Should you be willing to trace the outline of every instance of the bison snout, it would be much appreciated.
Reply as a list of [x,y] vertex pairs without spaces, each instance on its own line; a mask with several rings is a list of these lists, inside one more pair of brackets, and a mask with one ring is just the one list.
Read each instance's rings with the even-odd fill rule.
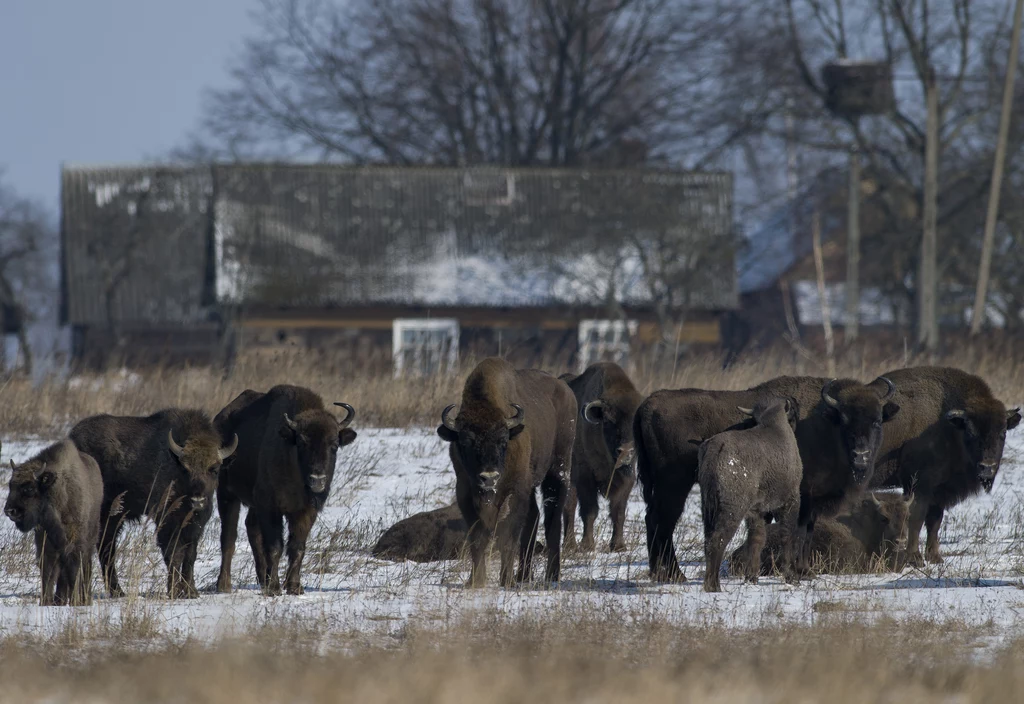
[[496,471],[489,471],[487,472],[483,472],[478,475],[478,488],[484,492],[493,492],[496,490],[496,486],[500,473]]
[[307,480],[307,484],[310,490],[314,493],[322,493],[326,488],[327,478],[326,474],[321,474],[317,475],[310,475]]
[[6,507],[4,512],[7,517],[13,521],[19,521],[23,515],[23,511],[20,509],[12,507]]
[[191,504],[194,510],[200,511],[204,509],[207,503],[207,498],[204,496],[195,496],[191,498]]

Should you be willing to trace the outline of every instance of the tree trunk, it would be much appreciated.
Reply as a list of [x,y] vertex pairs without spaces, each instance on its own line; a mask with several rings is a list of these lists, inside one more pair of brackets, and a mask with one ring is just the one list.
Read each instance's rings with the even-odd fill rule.
[[823,331],[825,342],[828,370],[829,377],[835,377],[836,371],[834,353],[834,341],[830,307],[828,302],[825,288],[823,258],[821,244],[820,213],[816,210],[813,215],[812,228],[812,243],[817,279],[817,283],[822,319]]
[[1005,159],[1006,145],[1013,101],[1015,76],[1024,7],[1024,0],[1016,0],[1012,35],[1004,87],[1003,100],[984,231],[981,257],[970,331],[971,336],[978,335],[985,320],[985,307],[989,282],[995,228],[997,221]]
[[939,128],[938,87],[933,67],[929,69],[925,84],[927,116],[926,120],[925,165],[923,197],[923,230],[920,267],[918,279],[918,347],[931,353],[936,350],[938,342],[936,261],[937,257],[937,201],[938,179],[938,134]]
[[859,285],[860,233],[860,218],[859,214],[861,178],[860,173],[860,161],[858,152],[855,147],[850,153],[849,166],[849,185],[847,223],[847,263],[845,296],[846,300],[845,331],[845,339],[847,343],[856,341],[859,331],[860,296]]

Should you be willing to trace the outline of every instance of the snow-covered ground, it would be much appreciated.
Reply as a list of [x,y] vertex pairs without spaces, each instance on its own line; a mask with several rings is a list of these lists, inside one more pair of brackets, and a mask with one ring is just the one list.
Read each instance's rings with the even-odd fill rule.
[[[757,586],[725,578],[723,594],[703,593],[698,494],[693,494],[677,533],[677,544],[690,582],[678,585],[655,584],[649,581],[643,539],[643,505],[637,489],[630,503],[628,533],[631,549],[622,555],[605,552],[610,529],[603,504],[599,525],[600,548],[596,555],[564,557],[562,583],[554,590],[538,584],[514,590],[463,588],[469,565],[462,561],[422,565],[379,561],[369,556],[369,548],[384,529],[400,517],[449,503],[455,483],[444,445],[429,428],[404,431],[361,429],[357,442],[339,454],[339,474],[329,503],[313,532],[304,574],[305,596],[264,598],[255,588],[251,555],[242,528],[234,563],[235,594],[204,593],[198,600],[170,602],[163,597],[165,573],[148,524],[129,530],[121,543],[121,582],[134,594],[120,601],[99,597],[90,608],[38,607],[39,578],[32,562],[31,536],[21,536],[7,519],[0,524],[0,635],[23,633],[44,636],[69,630],[101,635],[128,622],[138,631],[179,639],[239,635],[264,627],[304,626],[325,634],[340,633],[378,639],[400,633],[407,624],[441,628],[479,614],[542,616],[553,611],[575,615],[609,615],[628,620],[668,620],[682,625],[745,628],[857,618],[923,619],[989,628],[994,642],[1024,634],[1022,576],[1024,572],[1024,468],[1020,464],[1024,433],[1012,438],[994,492],[970,500],[948,513],[941,538],[946,564],[937,567],[869,576],[823,576],[795,587],[764,577]],[[219,564],[219,522],[215,515],[206,531],[197,568],[197,584],[208,589],[214,584]],[[2,462],[23,461],[45,445],[40,439],[4,442]],[[1,475],[0,501],[6,496],[7,473]]]

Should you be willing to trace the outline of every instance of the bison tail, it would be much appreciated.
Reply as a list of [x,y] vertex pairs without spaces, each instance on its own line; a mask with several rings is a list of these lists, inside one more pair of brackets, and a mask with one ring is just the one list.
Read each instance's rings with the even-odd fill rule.
[[654,492],[653,474],[644,437],[643,426],[641,420],[642,414],[639,408],[633,417],[633,434],[636,459],[637,476],[641,484],[643,500],[649,508],[652,504]]

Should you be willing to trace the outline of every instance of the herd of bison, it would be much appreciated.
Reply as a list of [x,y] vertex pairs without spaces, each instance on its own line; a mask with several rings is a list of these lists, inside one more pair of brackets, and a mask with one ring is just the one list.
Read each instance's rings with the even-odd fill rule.
[[[594,551],[599,494],[608,500],[612,527],[610,551],[623,551],[626,504],[638,477],[643,494],[650,575],[661,582],[683,580],[672,537],[692,487],[700,487],[706,565],[703,588],[718,592],[726,547],[745,520],[748,539],[729,559],[729,571],[750,581],[775,571],[792,583],[820,571],[868,571],[941,561],[938,535],[944,511],[981,490],[990,491],[998,473],[1007,433],[1021,421],[1019,408],[1007,409],[981,378],[954,368],[920,367],[895,370],[866,383],[852,379],[782,376],[744,391],[663,390],[644,398],[619,365],[598,362],[579,375],[554,376],[493,358],[482,361],[467,378],[460,403],[443,408],[437,433],[447,443],[457,482],[453,504],[407,518],[388,529],[371,551],[380,558],[426,561],[457,558],[469,546],[472,586],[486,585],[487,554],[493,542],[500,556],[500,585],[510,586],[530,579],[534,554],[545,554],[545,580],[558,581],[562,549]],[[23,532],[34,531],[41,582],[41,604],[89,604],[92,597],[92,558],[96,550],[106,590],[115,597],[124,595],[115,567],[118,535],[126,522],[150,518],[167,568],[169,597],[196,597],[194,566],[200,539],[216,502],[221,521],[221,565],[216,591],[229,592],[241,505],[247,506],[245,525],[261,590],[267,595],[302,594],[301,569],[308,536],[329,495],[339,449],[356,441],[353,407],[340,402],[342,417],[310,389],[280,385],[266,392],[244,391],[213,419],[199,410],[168,409],[147,417],[94,416],[77,423],[66,438],[13,468],[4,514]],[[584,526],[578,544],[575,526],[576,506]],[[287,565],[282,589],[278,567],[286,551]],[[924,555],[918,545],[922,525],[928,530]],[[541,521],[537,489],[543,505],[543,543],[538,542]]]

